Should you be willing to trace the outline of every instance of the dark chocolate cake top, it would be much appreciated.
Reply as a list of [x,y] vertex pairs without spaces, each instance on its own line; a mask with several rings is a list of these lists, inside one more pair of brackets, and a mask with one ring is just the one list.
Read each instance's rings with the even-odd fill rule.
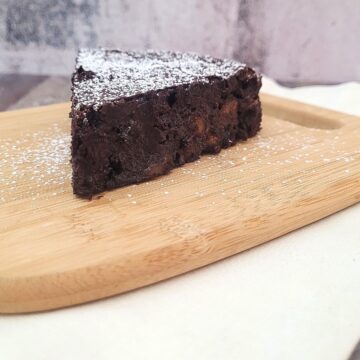
[[193,82],[209,82],[211,77],[227,78],[246,66],[236,61],[216,59],[208,56],[201,56],[191,53],[183,53],[152,50],[141,52],[101,49],[81,49],[77,57],[76,70],[73,80],[73,99],[78,109],[81,105],[98,107],[105,102],[133,96],[153,90],[159,90],[175,86],[189,84]]

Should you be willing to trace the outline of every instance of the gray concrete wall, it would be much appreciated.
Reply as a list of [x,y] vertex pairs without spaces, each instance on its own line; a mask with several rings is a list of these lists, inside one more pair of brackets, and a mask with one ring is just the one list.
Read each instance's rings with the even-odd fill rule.
[[284,82],[313,83],[331,83],[352,80],[360,80],[360,0],[301,0],[297,1],[275,0],[136,0],[0,0],[0,73],[67,74],[71,72],[77,49],[82,46],[101,46],[131,49],[155,48],[199,52],[221,57],[234,57],[257,67],[266,74]]

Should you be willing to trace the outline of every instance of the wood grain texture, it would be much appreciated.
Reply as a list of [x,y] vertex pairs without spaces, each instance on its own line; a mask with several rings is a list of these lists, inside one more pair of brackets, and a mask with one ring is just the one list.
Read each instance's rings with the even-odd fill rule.
[[70,183],[69,142],[70,123],[68,119],[69,103],[10,112],[0,114],[0,250],[0,312],[7,313],[39,311],[77,304],[117,294],[162,280],[211,263],[258,245],[322,218],[360,201],[360,120],[355,117],[263,94],[262,99],[264,111],[263,128],[257,137],[228,149],[215,156],[203,156],[199,161],[188,164],[150,182],[118,189],[90,201],[79,199],[73,196]]

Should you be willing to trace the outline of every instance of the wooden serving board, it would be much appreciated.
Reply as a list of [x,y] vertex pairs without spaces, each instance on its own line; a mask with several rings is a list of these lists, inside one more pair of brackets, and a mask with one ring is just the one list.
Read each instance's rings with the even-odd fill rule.
[[68,117],[69,103],[4,113],[0,113],[0,312],[7,313],[39,311],[77,304],[117,294],[165,279],[211,263],[268,241],[326,216],[360,201],[360,119],[346,115],[263,94],[263,128],[257,137],[228,149],[215,156],[203,156],[199,161],[185,165],[153,181],[108,192],[90,201],[77,198],[71,193],[71,169],[69,161],[70,123]]

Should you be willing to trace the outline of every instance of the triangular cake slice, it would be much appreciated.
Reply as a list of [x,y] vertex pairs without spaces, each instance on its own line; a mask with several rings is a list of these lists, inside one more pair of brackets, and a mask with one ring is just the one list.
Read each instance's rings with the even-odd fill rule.
[[261,108],[258,95],[261,84],[261,80],[254,70],[236,61],[215,59],[210,57],[186,53],[162,52],[155,51],[135,52],[101,49],[84,49],[79,52],[72,80],[72,147],[73,189],[75,194],[86,197],[110,189],[147,180],[166,173],[173,168],[197,159],[204,153],[215,153],[234,144],[238,140],[244,140],[256,134],[260,127],[261,117]]

